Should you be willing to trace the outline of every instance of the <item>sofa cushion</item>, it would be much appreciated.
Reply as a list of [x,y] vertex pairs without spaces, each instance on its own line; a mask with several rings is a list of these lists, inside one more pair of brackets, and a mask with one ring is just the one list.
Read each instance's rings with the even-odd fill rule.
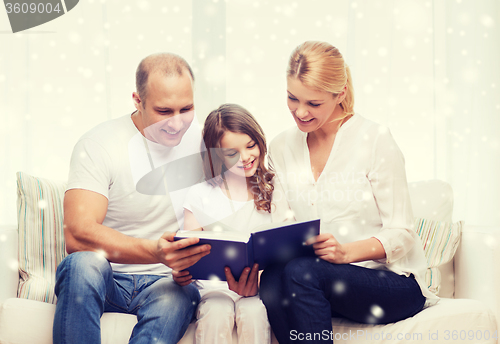
[[421,240],[427,261],[426,281],[429,290],[436,294],[439,292],[441,281],[441,274],[438,268],[450,262],[453,258],[458,246],[464,222],[462,221],[453,224],[446,222],[428,220],[428,219],[417,218],[415,222],[415,229]]
[[[413,213],[416,218],[423,218],[434,221],[441,221],[452,222],[453,204],[453,191],[450,185],[446,182],[439,180],[428,180],[424,181],[412,182],[408,184]],[[451,261],[438,267],[441,277],[441,283],[438,289],[437,295],[441,297],[453,297],[455,288],[454,273],[454,260]]]
[[[56,306],[52,304],[17,298],[10,298],[0,305],[0,343],[33,344],[53,344],[52,332],[53,322]],[[128,343],[134,326],[137,322],[137,318],[135,315],[116,313],[104,313],[100,320],[101,326],[101,344],[124,344]],[[195,323],[191,323],[179,344],[190,344],[194,343]],[[236,327],[233,333],[233,344],[237,343]],[[276,338],[273,338],[272,344],[277,344]]]
[[334,344],[355,343],[361,344],[368,343],[414,344],[431,343],[443,343],[464,344],[469,343],[496,344],[498,336],[495,314],[483,303],[477,300],[459,299],[447,299],[443,298],[436,305],[426,308],[414,316],[398,322],[382,325],[359,324],[346,319],[336,318],[332,319],[334,331]]
[[[5,303],[1,305],[0,316],[0,343],[39,344],[49,344],[53,343],[52,334],[53,321],[56,307],[52,304],[17,298],[15,299],[8,299]],[[105,313],[101,319],[102,332],[101,333],[102,343],[114,344],[127,343],[133,328],[137,321],[136,316],[126,314],[110,313]]]
[[[496,320],[492,311],[482,303],[476,300],[456,299],[441,299],[437,305],[429,307],[412,317],[399,322],[385,325],[373,325],[356,323],[346,319],[332,318],[334,343],[376,343],[388,342],[396,344],[420,343],[473,343],[496,344],[497,330]],[[52,343],[52,326],[55,309],[55,305],[23,299],[9,299],[0,306],[0,343],[33,344],[47,344]],[[105,313],[101,319],[101,338],[103,344],[126,344],[137,319],[133,315],[113,313]],[[192,322],[179,344],[185,344],[194,343],[195,324]],[[237,343],[235,330],[233,336],[233,343]],[[277,340],[273,337],[272,344],[277,344]],[[469,338],[472,333],[473,341]]]
[[0,304],[6,299],[17,296],[17,291],[19,282],[18,261],[18,234],[16,226],[0,226]]
[[66,183],[43,179],[34,177],[19,171],[17,175],[19,246],[19,265],[20,281],[18,289],[18,297],[51,303],[55,303],[56,299],[54,292],[56,268],[65,256],[65,248],[63,232],[63,199]]

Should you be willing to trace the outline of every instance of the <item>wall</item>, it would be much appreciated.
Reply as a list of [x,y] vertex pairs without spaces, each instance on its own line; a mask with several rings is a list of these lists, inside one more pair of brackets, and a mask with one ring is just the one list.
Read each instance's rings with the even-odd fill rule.
[[192,64],[196,77],[195,102],[199,121],[222,102],[235,102],[247,107],[259,120],[270,140],[286,127],[294,125],[286,105],[286,62],[292,49],[305,40],[324,40],[336,45],[343,53],[352,71],[356,93],[356,111],[372,120],[389,126],[406,158],[407,174],[410,181],[437,178],[451,182],[455,192],[455,219],[481,225],[500,225],[500,167],[500,2],[493,0],[399,0],[311,0],[307,1],[171,0],[167,2],[140,0],[79,1],[75,8],[60,18],[29,30],[12,34],[5,11],[0,8],[0,117],[0,224],[16,223],[16,195],[15,172],[21,170],[41,177],[66,180],[72,147],[82,134],[100,122],[133,112],[134,70],[142,58],[153,52],[168,51],[182,55]]

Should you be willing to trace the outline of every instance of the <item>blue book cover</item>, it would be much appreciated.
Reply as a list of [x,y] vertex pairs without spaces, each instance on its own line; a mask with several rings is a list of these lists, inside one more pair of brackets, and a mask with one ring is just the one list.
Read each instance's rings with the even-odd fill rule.
[[279,263],[285,263],[295,258],[303,256],[315,256],[312,246],[305,245],[305,241],[311,237],[318,235],[320,231],[320,219],[310,221],[266,224],[257,228],[250,235],[244,233],[224,230],[224,226],[220,225],[222,231],[193,231],[177,233],[176,240],[189,237],[200,237],[200,242],[196,245],[207,244],[212,245],[210,254],[202,258],[195,264],[187,269],[194,279],[209,280],[226,280],[224,270],[226,266],[230,267],[234,277],[238,280],[245,267],[252,267],[254,263],[258,263],[260,271],[270,264]]

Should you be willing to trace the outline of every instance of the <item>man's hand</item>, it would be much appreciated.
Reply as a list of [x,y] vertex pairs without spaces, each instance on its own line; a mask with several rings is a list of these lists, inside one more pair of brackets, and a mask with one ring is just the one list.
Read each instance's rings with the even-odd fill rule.
[[180,271],[172,270],[172,274],[173,278],[174,281],[181,286],[185,286],[188,285],[193,282],[192,277],[189,273],[189,271],[187,270]]
[[238,281],[236,281],[229,267],[225,267],[225,273],[229,289],[235,292],[241,296],[247,297],[256,295],[258,291],[258,270],[259,272],[258,264],[254,264],[253,268],[246,267],[243,271]]
[[323,233],[307,240],[306,242],[307,246],[312,244],[316,255],[320,258],[328,262],[336,264],[345,264],[350,263],[349,258],[348,260],[347,252],[342,244],[339,243],[331,233]]
[[174,241],[175,233],[167,232],[162,235],[162,236],[157,242],[157,246],[155,255],[159,261],[174,270],[179,271],[185,270],[194,264],[200,259],[210,253],[210,245],[203,245],[192,247],[188,247],[199,242],[199,238],[188,238]]

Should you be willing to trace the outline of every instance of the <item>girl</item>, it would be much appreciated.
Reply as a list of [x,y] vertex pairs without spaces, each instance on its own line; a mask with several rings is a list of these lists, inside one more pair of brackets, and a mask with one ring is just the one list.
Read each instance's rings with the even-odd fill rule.
[[[202,154],[206,181],[191,188],[187,195],[185,205],[185,230],[216,230],[221,224],[239,231],[252,231],[256,226],[279,219],[272,201],[274,174],[267,169],[264,162],[267,150],[264,134],[261,128],[252,115],[241,106],[233,104],[225,104],[210,113],[204,124],[203,137],[206,149]],[[266,310],[257,294],[258,276],[258,265],[246,268],[237,283],[228,269],[226,272],[227,282],[213,281],[199,281],[201,298],[197,313],[196,334],[196,343],[232,343],[232,334],[235,321],[237,326],[238,343],[270,343],[271,335]],[[188,271],[174,272],[176,281],[183,286],[192,282]]]

